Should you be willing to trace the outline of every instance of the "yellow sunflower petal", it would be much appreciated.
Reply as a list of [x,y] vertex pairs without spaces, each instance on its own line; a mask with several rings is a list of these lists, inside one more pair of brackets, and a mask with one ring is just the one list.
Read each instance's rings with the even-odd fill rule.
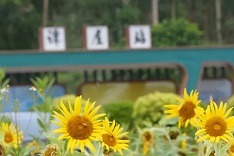
[[[61,102],[61,107],[63,111],[63,113],[66,118],[70,118],[71,116],[71,115],[67,109],[62,101]],[[61,110],[61,109],[60,108],[60,110]]]
[[210,142],[214,142],[216,138],[217,137],[210,137]]
[[74,106],[74,112],[77,113],[75,114],[79,116],[81,111],[81,101],[82,97],[80,96],[76,98]]
[[106,115],[107,114],[100,114],[93,116],[91,119],[92,122],[96,121],[97,119]]
[[178,108],[178,105],[170,104],[172,105],[164,105],[165,108],[170,108],[174,109]]
[[53,131],[51,132],[55,134],[66,132],[67,129],[63,127],[62,128],[56,129]]
[[202,134],[204,134],[206,131],[206,129],[199,129],[195,134],[195,136]]
[[208,137],[209,139],[209,135],[204,135],[204,136],[199,138],[197,141],[198,142],[200,142],[207,139]]
[[217,136],[215,142],[217,145],[220,140],[222,138],[219,136]]
[[71,138],[72,139],[69,139],[67,147],[67,150],[74,149],[74,145],[75,146],[77,141],[76,140]]
[[97,112],[101,107],[101,105],[98,105],[95,109],[90,112],[88,116],[87,114],[88,118],[92,118]]
[[[90,105],[90,107],[87,109],[87,111],[84,111],[84,115],[90,116],[90,117],[93,117],[94,114],[96,114],[97,111],[100,109],[101,105],[96,106],[96,108],[94,108],[95,104],[96,104],[96,102],[94,102]],[[93,108],[94,108],[94,109]],[[93,110],[92,109],[93,109]]]
[[85,146],[86,144],[88,148],[93,152],[97,151],[96,150],[92,144],[88,139],[85,143]]
[[55,115],[51,115],[56,118],[64,124],[67,124],[67,119],[66,118],[55,111],[53,111]]
[[90,106],[89,98],[86,102],[84,110],[84,115],[90,114],[89,113],[89,111],[94,107]]
[[228,116],[231,112],[233,108],[233,107],[229,109],[227,109],[229,110],[225,113],[223,117],[225,118],[229,117]]
[[84,140],[80,140],[78,144],[79,144],[80,149],[83,154],[84,150]]

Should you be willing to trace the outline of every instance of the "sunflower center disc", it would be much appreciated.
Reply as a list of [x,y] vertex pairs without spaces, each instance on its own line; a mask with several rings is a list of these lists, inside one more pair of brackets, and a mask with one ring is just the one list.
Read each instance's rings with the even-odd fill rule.
[[67,130],[68,132],[73,139],[85,140],[86,139],[91,135],[93,131],[93,127],[91,121],[86,118],[81,116],[77,116],[72,118],[68,121]]
[[146,132],[143,134],[143,138],[144,137],[146,141],[150,141],[152,137],[153,136],[149,133],[151,132]]
[[186,104],[185,102],[181,108],[180,108],[179,112],[179,116],[182,117],[183,120],[187,120],[193,118],[195,115],[194,107],[195,108],[194,104],[190,102],[186,102]]
[[107,144],[109,146],[110,146],[114,147],[116,144],[116,139],[111,135],[107,134],[103,134],[102,136],[103,138],[103,142]]
[[217,137],[218,136],[223,136],[221,135],[225,134],[225,132],[227,129],[227,125],[226,123],[222,118],[218,117],[212,117],[212,118],[208,120],[205,128],[206,128],[207,135],[208,133],[211,136]]
[[11,133],[7,132],[6,131],[4,139],[6,143],[11,143],[13,141],[13,137],[12,137]]
[[222,127],[218,124],[215,124],[214,127],[215,130],[220,130],[221,128]]

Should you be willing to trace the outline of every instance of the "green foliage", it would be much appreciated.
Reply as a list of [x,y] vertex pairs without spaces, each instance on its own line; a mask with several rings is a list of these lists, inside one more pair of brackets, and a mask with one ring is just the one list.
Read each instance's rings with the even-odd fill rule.
[[[227,101],[227,106],[228,108],[227,109],[234,107],[234,95],[232,95]],[[231,115],[232,115],[233,117],[234,113],[232,110],[230,114]]]
[[57,79],[59,83],[61,83],[65,85],[67,90],[66,89],[67,93],[76,93],[77,91],[77,86],[78,86],[84,81],[83,78],[82,72],[75,71],[77,72],[58,72],[57,75]]
[[[134,133],[130,133],[134,135],[129,138],[132,138],[130,145],[130,147],[126,154],[126,155],[135,156],[141,155],[152,156],[161,156],[159,155],[168,156],[178,156],[182,155],[191,156],[196,156],[198,155],[196,150],[192,150],[198,148],[196,143],[194,139],[193,140],[194,134],[194,132],[191,136],[187,135],[177,127],[177,122],[174,117],[169,119],[165,117],[164,117],[160,119],[159,125],[154,125],[150,122],[147,122],[143,121],[144,127],[138,127],[137,125],[137,131]],[[149,145],[149,149],[147,153],[143,155],[143,151],[147,149],[146,147],[144,150],[144,145]],[[149,133],[146,136],[145,133]],[[169,125],[171,126],[166,126]]]
[[136,24],[137,20],[138,21],[140,13],[140,10],[139,9],[129,5],[125,5],[118,11],[117,16],[117,18],[119,21],[120,22],[123,24]]
[[[76,1],[56,0],[49,0],[48,17],[47,26],[64,26],[66,30],[66,34],[67,48],[70,49],[82,48],[82,27],[86,25],[108,25],[110,34],[110,44],[111,48],[123,48],[121,42],[121,38],[124,34],[124,27],[129,24],[152,24],[152,5],[150,0],[146,1],[138,0],[83,0]],[[42,26],[43,8],[43,1],[35,0],[0,0],[0,50],[27,49],[38,49],[38,28]],[[199,28],[203,30],[206,41],[202,43],[204,44],[217,41],[215,26],[216,22],[215,15],[215,2],[211,0],[203,1],[197,1],[193,0],[189,1],[174,1],[159,1],[159,20],[160,22],[166,19],[177,18],[185,18],[198,24]],[[234,32],[232,28],[233,22],[233,0],[226,0],[221,2],[222,8],[222,20],[222,25],[223,39],[225,43],[233,43],[233,37]],[[159,46],[172,45],[184,45],[184,41],[177,42],[180,44],[173,44],[167,41],[163,41],[164,44]],[[191,43],[193,45],[198,43],[189,39],[186,39],[186,45]]]
[[151,123],[155,124],[158,123],[159,120],[163,117],[164,113],[163,114],[165,104],[176,104],[177,102],[176,98],[179,96],[173,93],[164,93],[156,91],[156,92],[145,95],[137,98],[136,102],[134,103],[133,112],[133,116],[137,125],[144,122],[143,121],[153,122]]
[[5,69],[4,68],[0,68],[0,86],[2,90],[5,86],[6,88],[9,83],[10,81],[10,79],[5,79]]
[[38,114],[39,118],[37,120],[38,124],[41,128],[41,129],[40,133],[42,134],[44,132],[49,132],[50,130],[51,121],[52,117],[51,114],[53,110],[52,99],[51,94],[53,94],[49,92],[55,80],[55,78],[49,75],[44,75],[46,76],[33,78],[30,79],[35,87],[37,89],[33,90],[32,95],[32,96],[34,103],[34,105],[29,109],[34,111]]
[[47,75],[43,76],[45,77],[36,77],[35,79],[31,79],[32,82],[36,88],[42,91],[44,91],[50,88],[53,84],[55,80],[56,79],[51,76]]
[[130,5],[124,5],[119,9],[118,10],[116,15],[117,21],[116,19],[116,24],[112,26],[111,31],[112,29],[113,35],[113,40],[111,45],[115,48],[122,48],[126,47],[125,29],[127,25],[134,24],[138,24],[139,22],[140,10],[137,8]]
[[133,117],[132,119],[131,115],[133,111],[133,102],[129,101],[117,101],[112,103],[104,105],[103,108],[104,111],[107,115],[110,121],[114,120],[118,123],[123,123],[128,124],[130,125],[133,121]]
[[9,101],[9,97],[7,93],[8,91],[9,93],[9,85],[8,85],[10,81],[10,79],[5,79],[5,70],[4,68],[0,68],[0,112],[4,111],[3,108],[3,101],[4,99],[7,105]]
[[[55,78],[51,76],[47,75],[46,75],[42,77],[36,77],[35,79],[31,79],[31,80],[33,84],[36,87],[37,91],[37,95],[33,94],[33,98],[34,102],[38,105],[33,105],[31,109],[36,111],[47,112],[51,112],[52,108],[53,110],[53,105],[51,105],[52,101],[52,99],[50,95],[52,94],[50,88],[51,90],[51,86],[54,84]],[[42,99],[40,102],[39,99]]]
[[36,49],[38,45],[38,29],[40,25],[41,21],[41,17],[39,12],[36,10],[34,5],[28,0],[23,1],[17,0],[1,0],[0,3],[0,49],[4,49],[2,50],[8,49],[12,50],[13,49]]
[[[77,97],[75,94],[68,94],[58,97],[54,98],[52,104],[54,108],[55,111],[59,111],[58,107],[60,108],[61,101],[63,102],[67,109],[69,109],[69,102],[72,108],[74,108],[75,101]],[[82,106],[84,106],[86,102],[87,101],[82,98],[81,103]]]
[[164,20],[161,24],[152,27],[152,41],[154,46],[179,46],[192,45],[196,45],[201,44],[202,38],[202,33],[199,29],[197,25],[194,23],[192,23],[183,19],[178,19],[176,20]]
[[231,37],[233,36],[229,34],[234,34],[234,30],[233,27],[234,23],[234,19],[230,19],[230,20],[225,21],[223,25],[223,32],[225,33],[223,33],[226,43],[232,44],[234,41],[233,37]]

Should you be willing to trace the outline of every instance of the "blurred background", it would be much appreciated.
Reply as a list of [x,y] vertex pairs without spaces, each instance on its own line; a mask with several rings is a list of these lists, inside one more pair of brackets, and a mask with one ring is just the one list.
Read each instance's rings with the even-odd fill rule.
[[[141,124],[145,121],[149,121],[156,125],[164,114],[164,105],[175,103],[178,96],[182,95],[184,88],[188,87],[188,91],[197,89],[203,106],[207,105],[212,98],[215,102],[228,101],[229,106],[234,106],[234,98],[233,94],[234,88],[234,45],[234,0],[229,0],[0,0],[0,68],[0,82],[1,92],[4,96],[2,103],[4,111],[11,112],[16,100],[21,114],[20,125],[27,130],[28,111],[52,113],[61,100],[65,102],[74,101],[77,95],[82,95],[85,100],[89,98],[93,101],[103,105],[102,109],[111,120],[116,119],[117,122],[124,123],[132,127],[133,123]],[[105,26],[108,30],[108,45],[106,49],[90,50],[85,47],[86,42],[83,29],[89,26]],[[66,45],[64,49],[48,51],[41,49],[42,32],[41,28],[54,27],[65,28],[64,38]],[[126,28],[131,25],[143,25],[150,29],[149,36],[150,40],[148,48],[130,48],[128,39],[130,35]],[[36,124],[37,116],[33,116],[32,123]],[[58,33],[54,31],[53,37],[58,38]],[[96,39],[101,42],[97,32]],[[7,86],[7,98],[4,100]],[[49,28],[47,33],[51,36]],[[32,127],[31,132],[36,132]],[[41,136],[37,133],[36,136]]]
[[[82,49],[82,27],[88,25],[106,25],[109,27],[110,45],[110,49],[119,49],[126,48],[124,34],[125,26],[131,24],[142,24],[151,25],[152,33],[152,43],[153,47],[200,45],[207,46],[220,44],[225,45],[232,44],[234,32],[233,26],[234,22],[233,16],[234,9],[232,3],[234,3],[232,0],[189,0],[185,1],[173,0],[99,0],[70,0],[69,2],[65,0],[14,0],[0,0],[0,50],[13,50],[38,49],[38,28],[42,26],[61,26],[65,27],[66,31],[67,49]],[[181,39],[176,36],[181,33],[186,33],[185,38]],[[166,36],[170,36],[171,40],[166,38]],[[181,28],[186,26],[186,30]]]
[[[143,66],[136,61],[134,67],[125,65],[112,67],[111,65],[96,69],[95,63],[86,63],[91,67],[86,69],[78,67],[74,69],[68,68],[62,70],[58,67],[49,70],[45,65],[39,70],[33,70],[33,64],[28,64],[31,70],[25,67],[10,70],[9,71],[6,64],[14,68],[14,63],[21,62],[10,60],[13,55],[9,55],[8,60],[5,59],[7,54],[19,54],[24,60],[31,59],[27,54],[40,53],[45,51],[39,51],[39,28],[46,27],[64,27],[66,34],[66,50],[61,52],[83,53],[89,51],[84,47],[83,28],[87,26],[106,25],[109,30],[109,48],[102,51],[103,56],[109,56],[108,52],[116,53],[113,51],[118,49],[118,52],[134,52],[138,50],[129,50],[126,39],[126,27],[130,25],[149,25],[152,41],[152,46],[148,49],[157,51],[157,49],[169,49],[170,52],[175,50],[178,54],[180,49],[191,49],[202,48],[231,47],[234,40],[234,9],[232,0],[189,0],[185,1],[173,0],[74,0],[67,1],[63,0],[0,0],[0,50],[2,59],[8,63],[0,63],[1,66],[6,67],[6,78],[10,79],[9,85],[16,88],[17,92],[13,98],[17,98],[22,97],[22,93],[27,92],[27,88],[32,85],[31,78],[39,77],[43,79],[47,76],[55,78],[54,82],[57,86],[58,92],[57,96],[68,94],[80,95],[81,93],[86,98],[90,97],[101,103],[110,103],[116,100],[129,100],[134,101],[140,96],[157,91],[181,94],[187,82],[188,78],[200,83],[201,98],[207,101],[211,98],[222,99],[226,100],[231,97],[233,90],[233,66],[227,63],[215,63],[202,66],[198,59],[193,66],[186,69],[182,66],[178,64],[170,65],[165,65],[155,62],[155,65]],[[196,68],[196,64],[199,71],[194,77],[186,72]],[[65,64],[62,60],[60,66],[64,68]],[[219,61],[218,57],[213,56],[213,60]],[[180,56],[171,61],[176,62]],[[18,88],[21,87],[21,93]],[[40,55],[48,55],[44,53]],[[52,56],[56,60],[56,56]],[[86,64],[85,59],[83,64]]]

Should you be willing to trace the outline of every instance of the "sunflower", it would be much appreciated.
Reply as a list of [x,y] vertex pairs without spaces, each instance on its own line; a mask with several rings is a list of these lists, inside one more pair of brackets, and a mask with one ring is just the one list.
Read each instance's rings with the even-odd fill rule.
[[36,148],[29,154],[34,155],[41,153],[40,152],[41,146],[39,142],[36,140],[34,140],[26,144],[27,148],[29,149],[33,147]]
[[153,134],[149,131],[145,131],[142,135],[143,145],[143,155],[145,155],[149,152],[150,146],[151,148],[154,144],[154,138]]
[[233,139],[231,143],[230,144],[230,148],[229,146],[228,152],[229,156],[234,156],[234,140]]
[[41,156],[58,156],[58,146],[54,145],[50,145],[50,144],[46,146],[44,151],[42,152]]
[[101,117],[106,115],[104,114],[97,114],[96,116],[97,111],[100,109],[101,105],[100,105],[95,108],[94,109],[95,103],[94,101],[91,105],[88,99],[85,105],[84,110],[82,110],[81,105],[82,96],[78,96],[75,100],[74,109],[72,107],[70,103],[68,103],[69,109],[66,108],[66,107],[61,100],[61,108],[57,108],[61,113],[61,114],[56,111],[54,111],[54,115],[51,115],[60,121],[51,121],[58,126],[60,127],[52,132],[52,133],[61,135],[57,138],[60,140],[64,139],[68,139],[67,150],[68,152],[69,150],[73,153],[74,149],[80,147],[81,152],[84,152],[85,145],[93,151],[95,151],[95,149],[91,142],[96,141],[98,136],[101,135],[101,121],[103,120],[99,120],[97,119]]
[[219,108],[215,102],[211,101],[209,105],[207,107],[206,111],[202,113],[200,112],[197,113],[199,114],[198,116],[197,127],[200,128],[195,134],[195,136],[197,136],[200,138],[196,141],[199,142],[207,139],[209,139],[210,142],[215,142],[216,144],[221,140],[222,140],[228,143],[233,137],[232,132],[234,125],[234,116],[230,117],[228,117],[228,116],[233,108],[228,109],[228,111],[226,111],[227,105],[226,103],[220,102]]
[[187,127],[189,123],[193,125],[196,120],[196,116],[195,110],[202,111],[203,111],[203,108],[199,106],[201,100],[198,100],[198,94],[199,94],[196,90],[194,91],[192,90],[189,96],[186,90],[187,89],[184,89],[184,93],[183,98],[178,98],[177,100],[181,103],[179,104],[172,104],[166,105],[163,107],[170,109],[163,112],[170,115],[166,117],[168,118],[179,117],[178,127],[180,128],[182,125],[186,125],[184,126]]
[[0,144],[0,156],[5,156],[6,154],[5,148],[3,144]]
[[128,146],[129,140],[121,139],[121,138],[125,136],[128,132],[121,133],[121,131],[124,129],[119,127],[121,126],[118,124],[116,124],[115,119],[111,124],[110,122],[106,117],[104,121],[103,119],[103,133],[100,139],[102,143],[102,147],[103,147],[108,151],[112,151],[116,152],[117,151],[122,155],[123,155],[122,151],[123,149],[128,150],[129,144]]
[[1,123],[1,133],[3,133],[4,137],[4,142],[6,145],[7,146],[14,146],[14,148],[18,148],[19,144],[21,144],[21,143],[23,139],[23,133],[22,131],[18,131],[17,133],[17,130],[15,126],[11,124],[5,123]]

